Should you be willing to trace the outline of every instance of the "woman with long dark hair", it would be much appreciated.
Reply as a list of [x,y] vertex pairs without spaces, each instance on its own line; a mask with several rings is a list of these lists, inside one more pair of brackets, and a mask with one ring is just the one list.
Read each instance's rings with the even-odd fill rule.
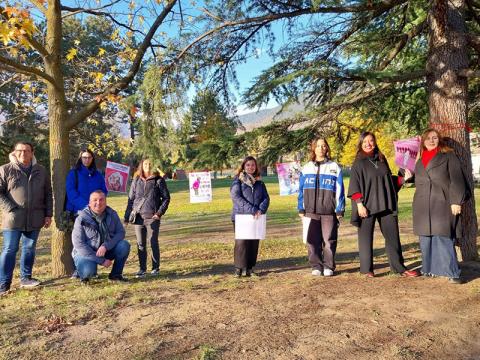
[[[260,179],[260,173],[256,159],[251,156],[247,156],[243,161],[239,168],[231,186],[230,192],[233,203],[232,217],[232,222],[235,222],[235,215],[240,214],[249,214],[256,217],[266,213],[268,208],[270,199],[265,185]],[[248,277],[254,275],[253,270],[257,260],[259,245],[259,239],[239,240],[235,239],[234,256],[235,274],[238,278],[243,274]]]
[[90,194],[96,190],[100,190],[106,194],[108,193],[103,175],[97,170],[94,153],[86,148],[80,151],[78,158],[74,166],[67,175],[66,182],[66,204],[65,209],[76,215],[79,211],[83,209],[88,205]]
[[[398,223],[398,202],[397,193],[400,189],[404,179],[392,175],[387,160],[378,147],[375,135],[370,132],[362,132],[357,147],[357,155],[352,167],[348,193],[348,197],[352,199],[352,214],[351,223],[358,228],[358,238],[360,261],[360,272],[369,277],[374,277],[373,258],[373,237],[375,222],[378,222],[385,240],[385,248],[391,270],[407,277],[415,277],[419,275],[417,271],[409,270],[405,267],[400,241]],[[411,175],[408,171],[405,176],[410,177]]]
[[312,270],[312,275],[317,276],[321,275],[328,276],[334,275],[336,246],[337,248],[338,219],[344,216],[345,201],[342,171],[339,165],[330,159],[330,148],[325,138],[317,137],[310,143],[310,161],[303,167],[300,178],[298,201],[298,207],[299,215],[304,223],[304,241],[307,245],[308,257]]
[[158,237],[159,237],[160,220],[167,210],[170,200],[170,195],[165,181],[154,168],[151,160],[147,158],[140,161],[130,188],[127,206],[124,218],[125,224],[133,223],[135,230],[139,262],[139,270],[136,275],[137,278],[145,277],[147,269],[147,252],[146,248],[147,242],[151,244],[151,258],[152,266],[151,275],[158,275],[160,270],[160,253]]
[[[74,166],[67,175],[66,182],[66,200],[65,209],[73,215],[73,219],[77,217],[78,212],[84,209],[89,203],[90,194],[97,190],[101,190],[106,196],[108,192],[103,175],[97,170],[94,153],[89,148],[83,148],[80,152],[76,162]],[[75,268],[71,278],[78,278],[78,273]]]
[[460,271],[454,247],[454,239],[462,237],[461,218],[461,207],[469,198],[469,189],[462,171],[460,162],[452,149],[445,144],[438,131],[428,128],[421,136],[420,156],[415,167],[415,182],[416,188],[413,203],[413,232],[418,235],[422,254],[422,274],[426,276],[439,276],[448,277],[451,283],[458,284],[463,282],[460,276]]

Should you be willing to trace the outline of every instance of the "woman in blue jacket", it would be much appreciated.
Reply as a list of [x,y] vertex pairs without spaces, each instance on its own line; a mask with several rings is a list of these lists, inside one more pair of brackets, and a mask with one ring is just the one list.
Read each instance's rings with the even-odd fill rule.
[[[235,220],[235,215],[240,214],[251,214],[254,218],[266,213],[268,208],[270,199],[265,185],[260,179],[260,174],[257,162],[255,158],[251,156],[247,156],[243,161],[231,186],[230,192],[233,203],[232,218],[233,223]],[[235,240],[234,255],[235,275],[238,277],[242,276],[243,270],[246,276],[252,276],[258,253],[259,243],[259,239],[253,239],[249,240]]]
[[90,194],[97,190],[101,190],[106,194],[108,193],[103,175],[97,170],[94,155],[92,151],[88,149],[82,149],[75,165],[68,173],[66,181],[66,194],[67,200],[65,208],[76,216],[79,211],[85,208],[88,204]]
[[[89,203],[89,198],[91,193],[97,190],[101,190],[106,194],[108,193],[103,175],[97,170],[94,155],[92,151],[88,149],[82,149],[79,154],[78,158],[74,167],[68,172],[66,180],[66,202],[65,209],[71,212],[75,218],[79,211],[83,210]],[[72,278],[78,278],[78,273],[75,269]]]

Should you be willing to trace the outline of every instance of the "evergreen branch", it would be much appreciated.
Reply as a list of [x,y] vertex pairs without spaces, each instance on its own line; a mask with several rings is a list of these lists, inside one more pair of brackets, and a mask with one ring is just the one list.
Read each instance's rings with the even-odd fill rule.
[[408,0],[384,0],[374,4],[368,2],[365,4],[354,6],[321,7],[312,7],[299,9],[294,11],[276,14],[272,14],[256,17],[242,19],[235,21],[226,21],[218,26],[204,33],[196,38],[179,53],[177,60],[183,57],[188,50],[198,43],[216,33],[224,29],[240,25],[251,24],[266,25],[277,20],[292,18],[304,15],[312,14],[345,13],[361,13],[371,11],[379,12],[380,11],[384,12],[398,5],[408,2]]
[[324,60],[328,59],[328,58],[340,45],[344,43],[353,35],[359,30],[361,29],[370,22],[375,19],[382,15],[387,11],[390,10],[390,6],[386,8],[382,7],[365,17],[353,23],[350,28],[345,31],[341,37],[334,41],[333,45],[322,58]]
[[464,69],[461,70],[456,73],[460,76],[470,78],[480,78],[480,70]]
[[409,32],[400,35],[400,40],[396,43],[394,47],[389,53],[385,59],[381,62],[378,68],[381,70],[385,69],[396,57],[407,44],[411,40],[423,32],[427,24],[427,20],[425,19],[420,23],[416,26],[412,28]]
[[334,72],[328,70],[318,69],[311,67],[304,70],[300,70],[275,79],[277,83],[283,83],[287,82],[291,79],[301,76],[310,76],[321,79],[330,80],[350,81],[359,82],[371,82],[388,83],[405,82],[419,79],[427,75],[424,69],[413,70],[408,72],[388,73],[390,72],[374,71],[371,72],[363,70],[350,70]]
[[467,6],[470,12],[470,13],[477,23],[478,24],[480,25],[480,18],[476,10],[472,7],[474,7],[471,1],[472,0],[467,0],[466,3]]
[[466,35],[468,45],[473,48],[479,52],[480,52],[480,36],[469,34]]

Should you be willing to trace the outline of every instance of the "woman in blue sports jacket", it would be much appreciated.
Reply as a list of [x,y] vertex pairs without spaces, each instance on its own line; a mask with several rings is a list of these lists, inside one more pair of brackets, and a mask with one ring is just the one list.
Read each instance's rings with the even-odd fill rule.
[[[268,208],[270,199],[265,185],[260,179],[260,174],[257,162],[255,158],[251,156],[247,156],[243,161],[231,186],[230,192],[233,203],[232,220],[234,223],[236,214],[250,214],[256,217],[266,213]],[[235,275],[238,277],[242,276],[242,271],[248,277],[253,275],[253,268],[256,264],[259,245],[259,239],[253,239],[251,240],[235,240],[234,255]]]
[[330,159],[330,147],[324,138],[317,137],[312,142],[310,148],[310,161],[303,167],[300,179],[298,201],[298,210],[304,224],[304,241],[307,246],[309,263],[312,267],[312,275],[332,276],[335,269],[335,257],[337,242],[338,219],[344,216],[345,203],[343,177],[340,166]]
[[76,216],[79,211],[85,208],[88,204],[90,195],[93,191],[100,190],[106,194],[108,193],[103,175],[97,170],[94,155],[92,151],[88,149],[82,149],[75,165],[68,173],[66,181],[66,194],[67,200],[65,209],[72,212]]

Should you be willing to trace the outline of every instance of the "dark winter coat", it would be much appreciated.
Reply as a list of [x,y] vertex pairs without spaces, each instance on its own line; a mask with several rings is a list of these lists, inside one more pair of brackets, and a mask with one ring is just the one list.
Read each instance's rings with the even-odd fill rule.
[[[386,211],[390,211],[396,216],[398,212],[398,204],[397,193],[399,189],[397,184],[398,180],[397,176],[392,176],[387,160],[380,161],[377,153],[373,158],[361,153],[357,157],[352,166],[349,187],[347,196],[351,198],[353,194],[358,193],[362,194],[363,198],[363,205],[367,208],[369,215],[380,213]],[[351,221],[352,225],[359,227],[361,221],[355,201],[352,200],[352,214]]]
[[234,179],[230,189],[230,192],[233,204],[232,216],[231,217],[233,222],[236,214],[255,214],[260,210],[262,214],[266,213],[269,206],[269,196],[265,184],[260,180],[256,180],[252,187],[239,180],[238,175]]
[[79,212],[74,224],[72,235],[72,242],[73,246],[72,257],[79,256],[87,258],[99,264],[103,264],[106,258],[97,256],[96,252],[101,245],[105,246],[107,250],[113,249],[118,243],[120,241],[125,239],[125,231],[118,214],[114,210],[107,206],[105,210],[105,219],[108,230],[108,234],[104,242],[102,243],[99,225],[93,216],[91,211],[88,207]]
[[89,169],[82,165],[77,169],[71,169],[68,174],[66,180],[66,188],[67,202],[65,208],[75,214],[79,211],[84,209],[88,204],[90,194],[94,191],[101,190],[106,194],[108,193],[103,175],[97,169]]
[[146,198],[139,210],[139,216],[137,216],[135,224],[142,225],[144,219],[151,219],[156,214],[161,217],[167,210],[170,200],[170,195],[165,180],[160,176],[152,176],[146,179],[136,176],[131,185],[129,193],[127,207],[125,213],[124,220],[128,221],[130,214],[133,209],[137,209],[142,202],[146,194]]
[[432,236],[435,235],[456,238],[462,237],[461,221],[460,216],[454,216],[451,211],[451,204],[462,205],[468,198],[468,186],[463,174],[460,162],[453,152],[443,153],[439,152],[431,160],[425,168],[421,160],[417,161],[415,169],[415,183],[416,189],[413,201],[413,230],[416,235]]
[[33,158],[31,172],[29,176],[21,169],[16,158],[13,153],[10,156],[10,163],[4,165],[0,167],[0,207],[2,211],[2,229],[9,229],[27,231],[38,230],[44,226],[44,221],[45,217],[52,217],[53,211],[53,206],[52,191],[50,177],[45,168],[41,165],[37,164],[35,158]]

